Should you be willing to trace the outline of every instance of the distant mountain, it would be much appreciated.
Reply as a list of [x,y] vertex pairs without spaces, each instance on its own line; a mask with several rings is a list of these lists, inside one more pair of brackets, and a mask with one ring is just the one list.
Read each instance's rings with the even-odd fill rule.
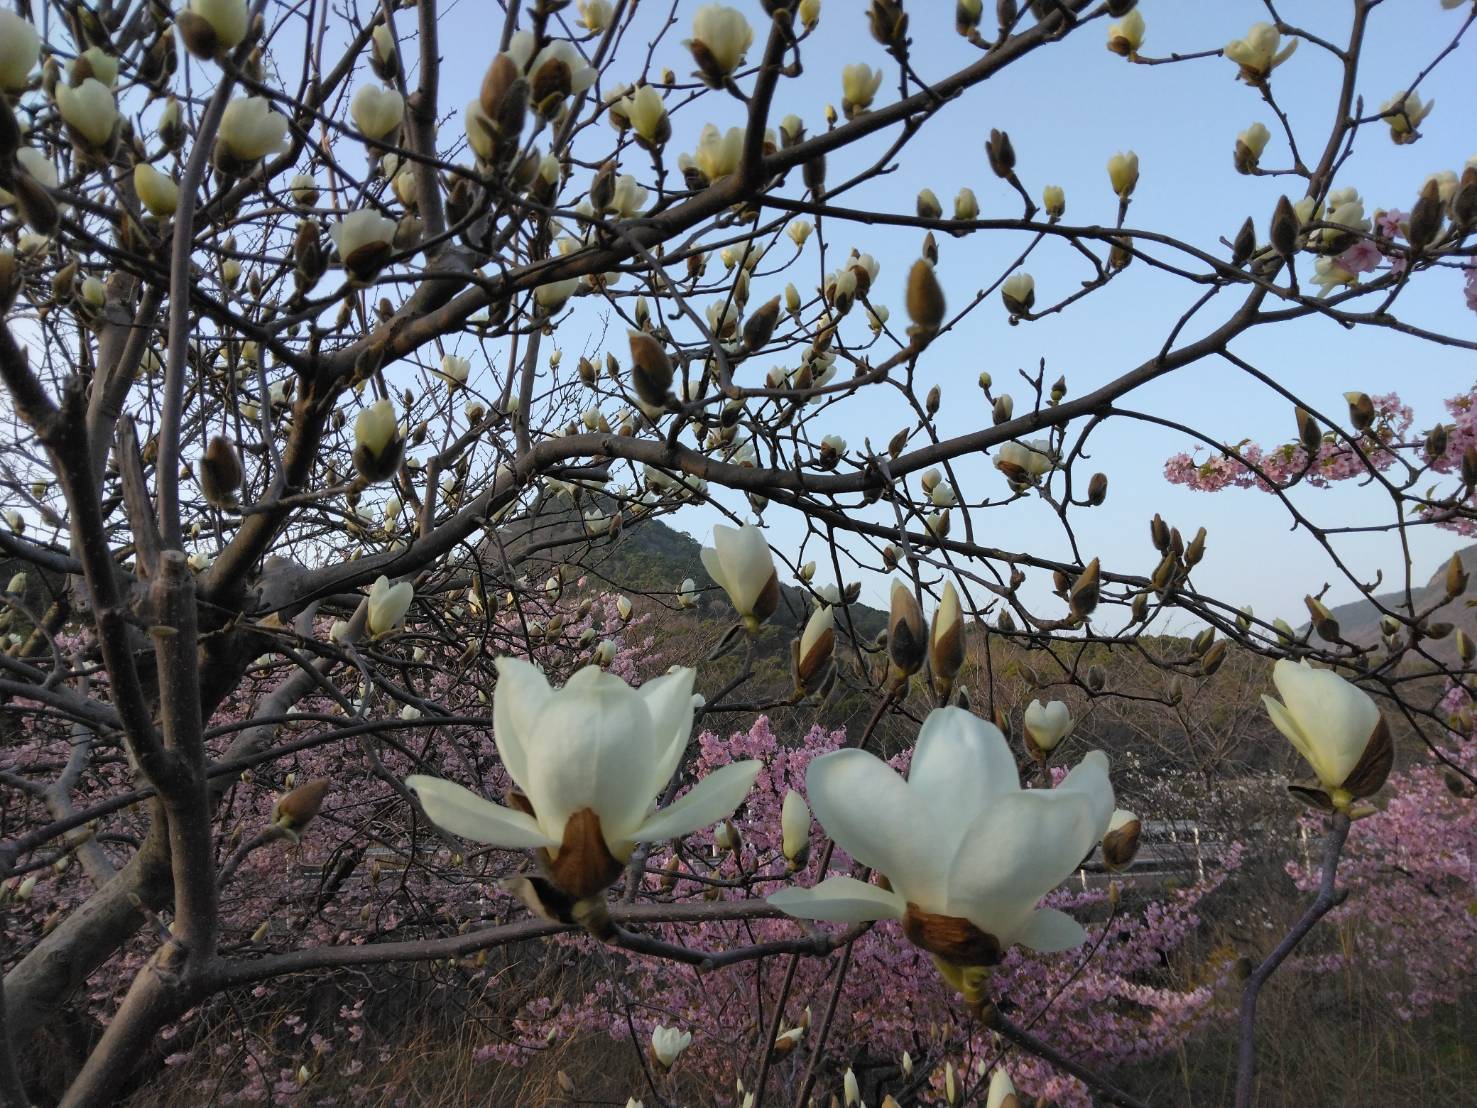
[[[1375,594],[1374,602],[1362,600],[1332,608],[1332,615],[1339,624],[1342,638],[1366,646],[1379,640],[1380,605],[1399,612],[1406,608],[1404,589]],[[1447,622],[1477,638],[1477,610],[1468,605],[1468,595],[1473,595],[1474,590],[1453,600],[1446,600],[1445,584],[1447,561],[1443,561],[1426,585],[1414,588],[1412,593],[1415,609],[1421,612],[1434,603],[1439,605],[1430,618],[1432,622]],[[1451,636],[1427,644],[1433,654],[1447,661],[1455,657],[1455,646]],[[1458,554],[1464,567],[1477,584],[1477,544],[1460,550]]]

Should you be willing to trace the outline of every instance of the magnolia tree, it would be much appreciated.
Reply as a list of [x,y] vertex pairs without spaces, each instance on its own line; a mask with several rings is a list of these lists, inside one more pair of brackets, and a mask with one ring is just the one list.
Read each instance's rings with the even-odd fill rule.
[[[534,939],[616,954],[658,996],[663,969],[777,965],[746,1027],[684,1005],[740,1057],[743,1104],[861,1094],[837,1047],[836,1012],[933,1061],[969,1039],[982,1067],[903,1075],[877,1096],[1020,1103],[1016,1090],[1136,1104],[1105,1069],[1184,1032],[1204,1001],[1153,997],[1131,977],[1190,924],[1193,903],[1152,906],[1133,922],[1156,937],[1102,952],[1120,897],[1054,893],[1093,854],[1112,870],[1131,862],[1142,825],[1118,804],[1103,753],[1065,753],[1070,712],[1039,701],[1012,719],[989,668],[963,678],[973,645],[1053,646],[1047,681],[1118,696],[1086,651],[1119,649],[1163,674],[1166,704],[1238,650],[1276,660],[1266,711],[1313,771],[1294,790],[1320,811],[1326,846],[1308,912],[1245,978],[1237,1103],[1252,1101],[1258,992],[1342,893],[1336,873],[1344,841],[1391,769],[1393,720],[1470,786],[1473,766],[1447,739],[1474,649],[1405,588],[1373,644],[1345,638],[1325,603],[1330,578],[1373,596],[1344,553],[1352,533],[1472,526],[1477,470],[1469,403],[1423,434],[1398,398],[1349,392],[1347,412],[1324,412],[1241,349],[1254,331],[1320,321],[1429,349],[1477,346],[1406,306],[1472,296],[1477,165],[1451,166],[1367,207],[1346,167],[1356,144],[1408,147],[1440,122],[1420,90],[1466,61],[1471,2],[1429,3],[1430,48],[1377,106],[1359,81],[1393,11],[1355,0],[1306,27],[1248,3],[1243,37],[1146,49],[1151,24],[1131,0],[846,5],[772,0],[740,8],[554,0],[505,5],[474,43],[453,43],[435,0],[347,8],[238,1],[35,3],[0,12],[0,376],[8,406],[0,548],[14,568],[4,595],[5,979],[0,1015],[0,1097],[25,1104],[35,1042],[88,1008],[98,1023],[61,1102],[108,1104],[202,1005],[308,972],[476,958]],[[1067,192],[1025,163],[1001,127],[968,133],[985,199],[895,186],[923,137],[1001,104],[993,91],[1087,41],[1144,74],[1212,66],[1259,121],[1229,141],[1227,170],[1257,180],[1257,207],[1185,231],[1131,219],[1140,159],[1122,150]],[[1173,481],[1266,488],[1328,556],[1305,567],[1310,624],[1266,620],[1196,579],[1212,536],[1153,516],[1141,560],[1113,564],[1085,548],[1083,521],[1115,511],[1090,449],[1119,426],[1166,430],[1209,451],[1170,462]],[[649,634],[601,572],[625,532],[700,504],[724,517],[702,562],[737,617],[711,652],[738,656],[737,676],[695,698],[703,657],[660,675],[642,664]],[[1182,295],[1078,396],[1041,366],[1010,386],[982,372],[963,427],[942,404],[952,341],[1077,315],[1143,273]],[[1237,374],[1285,409],[1296,440],[1275,450],[1232,445],[1140,397],[1206,367]],[[847,694],[869,699],[867,726],[802,742],[804,773],[775,774],[791,746],[755,741],[761,711]],[[791,652],[792,691],[767,702],[750,691],[790,579],[814,598]],[[1084,1053],[1071,1042],[1113,977],[1157,1016]],[[1341,477],[1361,481],[1381,519],[1356,528],[1318,523],[1300,492]],[[327,834],[339,832],[310,909],[282,878],[288,848]],[[844,30],[859,47],[823,112],[787,113]],[[885,638],[862,642],[851,619],[861,580],[893,577]],[[1316,127],[1284,106],[1283,77],[1315,61],[1325,75]],[[893,264],[851,245],[889,228],[912,244]],[[913,1027],[885,1005],[884,974],[909,978]],[[693,606],[690,580],[641,601],[646,612]],[[662,1024],[651,1049],[669,1067],[691,1030]],[[724,752],[693,733],[708,718],[740,721]],[[970,1020],[970,1035],[942,1043],[929,1025],[943,1011]],[[1052,524],[1013,544],[1007,521],[1033,509]],[[878,749],[884,720],[913,735],[902,755]],[[796,983],[820,998],[814,1024],[796,1014]],[[762,866],[733,840],[746,826],[766,849]],[[388,866],[404,899],[376,901],[377,889]],[[1199,626],[1192,642],[1161,634],[1174,618]],[[648,1068],[646,1101],[676,1095]],[[1467,573],[1454,561],[1444,591],[1462,595]],[[1075,266],[1072,286],[1031,276]]]

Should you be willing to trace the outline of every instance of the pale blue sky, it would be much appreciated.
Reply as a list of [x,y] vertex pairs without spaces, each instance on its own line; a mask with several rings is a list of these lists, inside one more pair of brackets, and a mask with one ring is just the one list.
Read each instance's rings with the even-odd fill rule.
[[[1111,223],[1116,209],[1103,166],[1115,150],[1136,150],[1142,173],[1127,222],[1175,234],[1212,251],[1251,214],[1262,231],[1281,192],[1301,196],[1298,179],[1239,177],[1230,166],[1236,133],[1256,120],[1273,127],[1264,166],[1289,164],[1273,113],[1222,57],[1162,66],[1134,66],[1105,50],[1103,20],[1022,61],[938,114],[904,155],[903,168],[847,195],[846,204],[911,212],[918,188],[931,186],[947,208],[960,185],[974,188],[985,216],[1019,214],[1015,193],[989,172],[982,145],[992,125],[1008,129],[1018,154],[1017,173],[1034,196],[1048,182],[1067,189],[1067,222]],[[1203,523],[1210,531],[1209,554],[1195,576],[1201,588],[1271,615],[1300,619],[1302,595],[1330,578],[1310,538],[1291,531],[1274,498],[1247,490],[1205,495],[1170,486],[1161,475],[1165,457],[1192,444],[1184,437],[1125,422],[1094,434],[1094,465],[1108,472],[1112,489],[1104,508],[1074,513],[1084,548],[1114,568],[1147,573],[1154,563],[1146,522],[1156,510],[1188,533]],[[1064,372],[1074,396],[1100,386],[1148,357],[1198,291],[1137,263],[1108,289],[1045,321],[1010,328],[995,298],[925,354],[919,380],[945,390],[938,430],[945,436],[974,430],[990,418],[975,379],[986,368],[1000,387],[1045,356],[1049,381]],[[1351,333],[1320,319],[1246,335],[1234,349],[1330,415],[1342,414],[1344,390],[1401,391],[1423,429],[1441,417],[1440,399],[1473,386],[1473,356],[1370,328]],[[1418,143],[1397,148],[1380,125],[1364,129],[1336,185],[1357,185],[1369,208],[1409,207],[1428,173],[1461,167],[1477,150],[1468,110],[1474,90],[1469,42],[1421,84],[1422,95],[1439,101]],[[1293,433],[1290,407],[1218,361],[1180,372],[1135,396],[1136,406],[1195,423],[1216,438],[1281,441]],[[1392,0],[1376,12],[1358,88],[1368,112],[1405,87],[1460,27],[1465,13],[1443,10],[1437,0]],[[775,116],[796,111],[816,131],[826,103],[840,104],[840,70],[860,60],[888,71],[877,104],[897,95],[891,63],[866,31],[865,4],[825,0],[820,34],[805,45],[805,74],[782,85]],[[1154,57],[1218,48],[1267,15],[1262,3],[1150,1],[1140,5],[1149,27],[1143,53]],[[1274,76],[1274,89],[1302,142],[1317,151],[1334,112],[1339,71],[1325,52],[1305,43]],[[449,106],[472,98],[502,18],[480,2],[447,5],[441,24]],[[941,241],[940,275],[954,306],[994,279],[1026,239],[982,234]],[[874,295],[901,316],[901,283],[922,237],[913,230],[831,227],[832,251],[858,246],[883,262]],[[924,77],[941,77],[978,55],[952,31],[952,4],[913,4],[914,65]],[[1066,548],[1041,504],[1025,502],[975,516],[976,533],[987,542],[1061,557]],[[1477,334],[1477,317],[1465,307],[1457,273],[1428,274],[1399,303],[1404,317],[1469,338]],[[895,395],[879,388],[874,398],[851,401],[836,429],[858,447],[865,433],[880,447],[899,426]],[[1322,522],[1373,521],[1389,516],[1378,494],[1346,486],[1298,497]],[[1030,261],[1041,305],[1075,287],[1085,268],[1068,245],[1050,242]],[[741,103],[715,95],[676,115],[669,157],[694,147],[700,125],[741,123]],[[1282,18],[1341,43],[1353,5],[1332,0],[1285,0]],[[1340,546],[1361,573],[1398,575],[1401,555],[1393,538],[1349,540]],[[1416,574],[1422,579],[1461,541],[1426,527],[1413,540]],[[653,63],[686,74],[693,66],[681,44],[697,4],[682,3],[677,28],[656,51]],[[792,279],[820,277],[813,241],[796,273],[756,281],[750,303],[759,304]],[[668,5],[647,4],[621,53],[639,65],[651,25],[665,16]],[[986,458],[972,458],[960,465],[963,486],[999,494],[1003,481]],[[831,161],[830,181],[837,181],[885,148],[891,132]],[[595,320],[582,308],[556,336],[566,353],[578,355]],[[677,525],[705,538],[717,513],[694,507],[677,516]],[[781,549],[800,535],[794,521],[771,509],[766,518]],[[735,1],[760,29],[765,19],[758,3]],[[640,176],[650,172],[643,155],[621,167]],[[868,581],[866,598],[880,603],[884,581]],[[1340,581],[1332,598],[1353,599],[1353,588]],[[860,337],[866,326],[857,312],[849,324]],[[744,368],[757,379],[767,360]],[[785,193],[801,195],[797,173]],[[617,65],[615,79],[635,79]]]

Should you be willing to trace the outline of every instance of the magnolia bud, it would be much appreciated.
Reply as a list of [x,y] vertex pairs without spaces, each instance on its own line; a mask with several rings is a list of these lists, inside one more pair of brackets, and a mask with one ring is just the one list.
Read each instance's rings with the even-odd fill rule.
[[271,823],[285,832],[294,833],[303,830],[318,813],[325,797],[332,784],[329,778],[316,778],[296,787],[278,799],[274,805],[271,817]]
[[1233,267],[1239,268],[1249,260],[1256,247],[1256,236],[1254,224],[1251,218],[1247,216],[1234,241],[1231,263]]
[[1108,478],[1104,473],[1098,472],[1092,475],[1088,485],[1087,500],[1090,506],[1099,506],[1105,501],[1108,489]]
[[1446,567],[1445,586],[1447,597],[1453,599],[1463,594],[1468,587],[1469,577],[1459,554],[1453,554]]
[[893,668],[893,681],[898,688],[904,687],[908,678],[920,669],[928,652],[929,644],[922,613],[912,590],[900,580],[894,580],[892,585],[888,635],[888,649]]
[[804,866],[809,854],[810,844],[811,814],[802,796],[793,789],[787,792],[782,804],[781,818],[782,840],[782,849],[791,872]]
[[987,158],[992,170],[998,177],[1008,180],[1014,176],[1014,168],[1016,161],[1015,151],[1007,133],[998,129],[992,129],[986,145]]
[[1367,430],[1372,426],[1375,416],[1375,408],[1372,400],[1367,393],[1352,391],[1344,394],[1348,407],[1351,424],[1356,430],[1362,432]]
[[1413,251],[1419,253],[1436,238],[1442,227],[1444,214],[1439,185],[1435,178],[1427,181],[1412,209],[1408,223],[1407,238]]
[[943,292],[935,274],[933,266],[925,259],[921,258],[914,262],[909,274],[906,292],[906,302],[908,313],[914,325],[910,330],[910,334],[923,339],[931,338],[943,321],[946,307]]
[[1094,558],[1077,578],[1068,596],[1068,602],[1074,616],[1080,619],[1085,619],[1090,616],[1097,606],[1100,596],[1099,559]]
[[1270,242],[1275,253],[1284,259],[1289,259],[1297,252],[1297,239],[1300,225],[1298,217],[1288,197],[1284,194],[1279,200],[1274,211],[1270,228]]
[[646,404],[657,407],[665,404],[669,396],[674,374],[672,363],[662,346],[653,336],[643,331],[631,331],[629,337],[632,360],[632,382],[638,397]]
[[244,475],[240,456],[233,441],[227,437],[218,435],[211,438],[200,464],[198,477],[202,493],[208,503],[219,508],[234,508],[237,504],[237,496],[243,484]]
[[1313,457],[1317,455],[1323,443],[1323,437],[1321,429],[1312,415],[1299,406],[1295,408],[1295,415],[1300,443],[1309,456]]
[[1141,822],[1133,813],[1120,809],[1113,813],[1107,830],[1100,844],[1104,864],[1111,871],[1119,871],[1131,864],[1138,850],[1141,832]]

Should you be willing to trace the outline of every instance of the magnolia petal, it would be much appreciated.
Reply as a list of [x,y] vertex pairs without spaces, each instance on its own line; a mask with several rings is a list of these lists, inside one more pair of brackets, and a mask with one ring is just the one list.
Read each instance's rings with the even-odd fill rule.
[[1042,953],[1050,953],[1079,947],[1087,938],[1085,930],[1074,918],[1056,909],[1044,908],[1036,911],[1030,918],[1018,939],[1022,945]]
[[653,768],[651,783],[651,796],[659,795],[671,779],[687,747],[691,732],[695,707],[692,694],[695,670],[680,666],[676,671],[644,682],[637,691],[651,716],[653,731],[659,740],[666,736],[665,746],[658,742],[658,756]]
[[649,842],[681,837],[732,814],[749,792],[763,763],[756,760],[746,760],[721,767],[698,782],[687,793],[672,804],[655,812],[629,837],[635,842]]
[[1107,756],[1101,751],[1095,750],[1087,753],[1053,791],[1074,790],[1087,797],[1092,804],[1091,815],[1092,825],[1098,829],[1093,836],[1093,841],[1100,839],[1107,831],[1117,806],[1108,773],[1109,763]]
[[805,919],[848,923],[882,919],[901,919],[906,910],[906,902],[897,894],[851,877],[834,876],[809,889],[797,887],[780,890],[767,898],[767,903],[789,915]]
[[1024,791],[998,799],[970,828],[952,864],[948,880],[948,914],[962,916],[1006,945],[1016,941],[1040,899],[1074,872],[1105,830],[1114,806],[1111,786],[1107,780],[1106,757],[1094,751],[1056,788]]
[[1019,790],[1019,776],[1015,760],[1003,735],[995,726],[961,708],[951,707],[931,711],[922,725],[908,775],[909,789],[917,796],[928,797],[931,838],[951,858],[971,823],[996,797]]
[[501,657],[495,662],[499,678],[494,695],[494,740],[505,768],[515,783],[527,793],[529,777],[526,744],[538,736],[540,715],[554,694],[542,672],[530,662],[512,657]]
[[1276,728],[1311,764],[1314,758],[1311,746],[1295,720],[1287,710],[1283,703],[1264,693],[1261,699],[1271,721]]
[[487,800],[456,783],[427,775],[414,775],[406,779],[406,785],[415,792],[427,817],[441,829],[461,837],[508,849],[558,846],[558,840],[547,835],[529,815]]
[[570,815],[588,806],[597,814],[608,847],[618,858],[649,809],[655,792],[648,786],[659,745],[664,747],[671,736],[657,736],[642,698],[617,677],[590,665],[573,674],[563,688],[552,694],[538,718],[538,731],[527,738],[528,779],[526,791],[540,825],[550,834],[560,834]]
[[946,876],[951,854],[939,848],[924,831],[933,824],[934,814],[920,802],[919,795],[888,765],[867,752],[851,749],[825,754],[811,762],[807,770],[807,793],[813,812],[825,831],[855,860],[886,875],[905,899],[933,912],[943,909],[946,896]]

